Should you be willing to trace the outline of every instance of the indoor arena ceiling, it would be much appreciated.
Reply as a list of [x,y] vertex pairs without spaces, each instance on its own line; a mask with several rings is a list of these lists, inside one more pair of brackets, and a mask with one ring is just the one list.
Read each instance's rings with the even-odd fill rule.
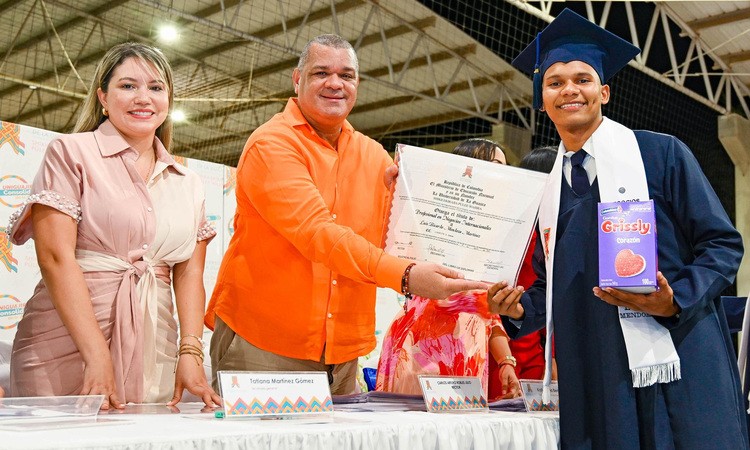
[[[284,107],[287,98],[293,95],[291,76],[300,50],[311,37],[333,31],[352,41],[359,55],[361,78],[357,107],[349,119],[357,129],[375,138],[389,133],[472,116],[500,123],[499,111],[513,107],[513,102],[531,89],[529,80],[516,74],[508,63],[417,2],[398,0],[274,1],[256,2],[236,0],[159,2],[127,0],[31,0],[0,3],[0,29],[4,29],[0,73],[0,114],[3,120],[54,130],[69,130],[76,120],[78,108],[92,78],[96,63],[108,47],[125,40],[152,42],[163,49],[174,67],[176,106],[186,113],[186,121],[176,126],[174,152],[180,155],[234,164],[250,132]],[[180,30],[178,44],[171,45],[158,41],[157,26],[168,22]]]
[[[618,33],[641,49],[641,53],[632,61],[631,65],[724,114],[736,112],[750,118],[748,103],[750,99],[750,1],[677,1],[670,0],[652,2],[656,7],[645,12],[632,7],[637,2],[623,1],[617,2],[601,1],[572,2],[585,4],[585,14],[588,19],[608,29],[615,23],[627,25],[625,33]],[[547,21],[552,21],[551,11],[558,11],[567,3],[556,0],[528,1],[524,0],[505,0],[519,8]]]
[[[185,120],[176,125],[174,153],[234,165],[249,134],[273,114],[280,111],[293,93],[290,76],[304,42],[319,34],[334,32],[348,38],[356,47],[360,60],[361,82],[358,103],[349,119],[357,129],[377,139],[392,133],[472,117],[500,124],[504,112],[516,110],[529,127],[530,81],[500,57],[415,0],[192,0],[174,1],[124,0],[30,0],[0,2],[0,119],[57,131],[71,131],[98,60],[111,45],[128,40],[152,43],[163,49],[174,66],[176,107],[185,112]],[[659,2],[652,22],[633,26],[660,26],[660,20],[678,22],[685,35],[697,43],[685,61],[675,57],[672,72],[652,74],[667,79],[669,85],[680,90],[690,76],[723,77],[721,83],[706,82],[706,92],[689,92],[721,112],[737,109],[746,111],[750,80],[750,2],[721,2]],[[533,9],[543,19],[548,2],[508,1],[523,9]],[[172,25],[179,36],[173,44],[163,41],[157,36],[161,25]],[[739,105],[727,104],[722,92],[739,92]],[[599,22],[625,19],[602,16],[593,18]],[[703,75],[690,73],[695,66],[704,66]],[[648,58],[639,62],[641,70],[648,70]],[[643,49],[650,42],[638,42]]]

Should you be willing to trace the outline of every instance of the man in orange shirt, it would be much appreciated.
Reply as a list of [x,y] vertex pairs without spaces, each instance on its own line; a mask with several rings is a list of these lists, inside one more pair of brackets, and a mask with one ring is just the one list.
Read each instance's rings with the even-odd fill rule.
[[381,145],[353,129],[346,119],[355,103],[359,78],[357,57],[350,43],[335,35],[321,35],[307,44],[291,77],[298,97],[289,99],[285,109],[254,131],[246,144],[237,169],[235,232],[225,254],[205,319],[207,325],[214,330],[210,351],[214,376],[220,370],[295,371],[327,371],[332,394],[354,393],[358,357],[371,351],[376,343],[374,335],[376,286],[388,287],[400,292],[417,294],[430,298],[444,298],[456,291],[487,288],[483,283],[463,280],[456,271],[427,262],[415,264],[387,254],[381,249],[391,195],[386,180],[391,180],[396,166]]

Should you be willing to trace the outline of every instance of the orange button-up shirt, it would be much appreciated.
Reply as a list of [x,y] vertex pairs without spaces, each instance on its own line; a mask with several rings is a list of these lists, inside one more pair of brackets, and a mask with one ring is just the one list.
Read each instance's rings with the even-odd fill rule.
[[317,134],[304,118],[294,99],[289,99],[285,109],[256,130],[246,144],[237,169],[235,231],[223,260],[205,319],[207,326],[213,328],[215,313],[237,334],[259,348],[284,356],[318,361],[325,350],[325,362],[333,364],[348,361],[372,351],[376,344],[374,333],[376,285],[400,290],[401,277],[409,262],[387,254],[381,248],[386,225],[390,195],[383,182],[383,172],[393,161],[379,143],[357,132],[345,121],[336,149]]

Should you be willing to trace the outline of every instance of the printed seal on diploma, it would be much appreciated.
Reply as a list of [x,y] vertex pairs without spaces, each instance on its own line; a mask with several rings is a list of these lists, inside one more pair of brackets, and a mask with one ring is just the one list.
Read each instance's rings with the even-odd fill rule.
[[386,239],[386,251],[393,255],[420,262],[432,262],[458,270],[468,279],[491,282],[504,280],[515,285],[535,224],[542,195],[547,179],[546,174],[433,150],[398,144],[399,172],[393,197]]

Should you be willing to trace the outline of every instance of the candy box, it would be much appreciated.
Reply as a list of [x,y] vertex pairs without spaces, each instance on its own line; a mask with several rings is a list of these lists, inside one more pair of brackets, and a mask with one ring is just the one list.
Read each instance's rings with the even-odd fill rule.
[[599,287],[611,287],[637,293],[650,293],[656,290],[657,255],[656,224],[653,200],[638,202],[598,203]]

